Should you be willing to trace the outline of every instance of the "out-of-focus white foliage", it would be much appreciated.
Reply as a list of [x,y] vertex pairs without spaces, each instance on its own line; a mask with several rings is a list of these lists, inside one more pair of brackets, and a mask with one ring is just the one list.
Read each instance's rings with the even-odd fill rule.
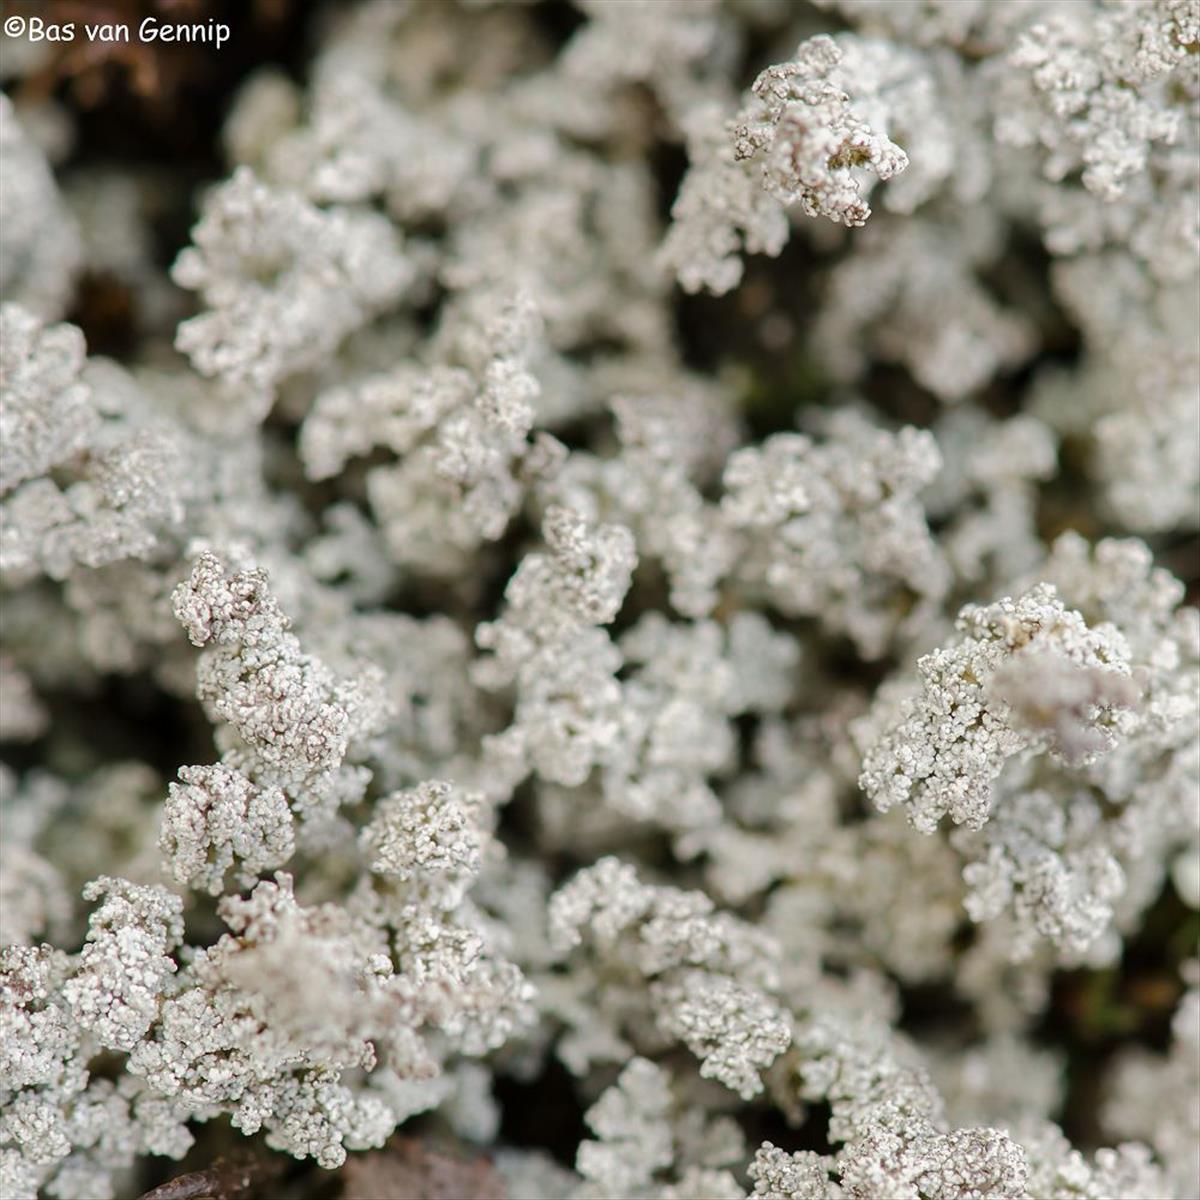
[[347,209],[320,210],[292,192],[273,191],[244,167],[209,196],[202,219],[193,230],[193,244],[180,255],[171,272],[176,283],[202,295],[206,311],[180,324],[176,343],[203,376],[216,376],[268,404],[271,389],[288,374],[319,364],[345,337],[398,297],[413,275],[394,230],[378,214]]
[[0,339],[0,363],[6,400],[0,442],[0,491],[6,493],[62,464],[83,450],[99,422],[86,385],[78,378],[86,357],[81,332],[69,325],[44,326],[35,316],[13,303],[0,310],[3,335]]
[[1129,178],[1145,170],[1154,143],[1171,143],[1178,137],[1182,113],[1164,104],[1156,85],[1184,63],[1200,34],[1195,7],[1184,0],[1156,0],[1142,5],[1107,4],[1098,14],[1088,6],[1057,5],[1048,17],[1021,31],[1008,59],[1017,70],[1007,77],[1001,96],[1006,110],[996,124],[999,139],[1018,145],[1039,145],[1045,152],[1043,171],[1049,179],[1059,180],[1082,167],[1082,184],[1104,201],[1119,200]]
[[614,1195],[674,1200],[701,1194],[719,1200],[740,1200],[744,1196],[733,1174],[722,1166],[740,1160],[745,1153],[741,1133],[728,1117],[707,1118],[705,1112],[673,1094],[670,1075],[648,1059],[634,1057],[585,1115],[585,1121],[595,1137],[580,1143],[575,1165],[585,1182],[572,1193],[576,1200],[595,1200]]
[[803,434],[775,434],[759,446],[740,448],[729,457],[724,473],[722,507],[729,522],[745,536],[736,572],[752,596],[761,593],[785,614],[819,617],[834,632],[848,635],[866,659],[882,655],[911,607],[918,622],[941,600],[950,580],[943,559],[927,528],[916,494],[935,476],[941,461],[931,434],[906,427],[893,436],[850,411],[830,417],[827,440],[819,445]]
[[955,402],[979,390],[999,373],[1022,365],[1037,348],[1033,327],[1021,311],[1000,304],[979,281],[979,274],[994,267],[1003,254],[1005,228],[986,212],[975,210],[949,217],[915,220],[885,215],[876,218],[832,271],[825,303],[813,324],[813,345],[836,380],[856,381],[873,361],[901,363],[920,385],[944,402]]
[[[1195,964],[1152,968],[1155,1012],[1177,1004],[1170,1049],[1151,1051],[1137,1028],[1101,1069],[1099,1119],[1114,1148],[1073,1147],[1058,1125],[1080,1115],[1063,1066],[1084,1042],[1053,1046],[1072,986],[1110,979],[1136,1018],[1144,951],[1179,965],[1161,918],[1200,900],[1200,620],[1183,583],[1200,518],[1200,14],[1194,0],[579,0],[573,8],[444,0],[367,0],[319,15],[302,85],[267,67],[245,82],[222,133],[231,175],[193,196],[158,171],[71,159],[65,110],[0,97],[0,747],[0,1063],[0,1195],[31,1199],[137,1194],[145,1156],[183,1157],[206,1121],[332,1170],[414,1119],[485,1148],[510,1196],[553,1200],[937,1200],[1196,1196],[1199,1031]],[[68,323],[81,271],[124,289],[135,346],[118,365]],[[508,1144],[514,1102],[543,1117],[541,1091],[585,1122],[579,1146]],[[187,205],[199,218],[169,270],[157,216]],[[16,83],[36,67],[36,46],[9,38],[2,70]]]
[[37,143],[28,136],[9,97],[0,95],[0,150],[5,166],[0,179],[0,290],[5,302],[17,302],[46,321],[61,318],[67,306],[81,258],[80,234],[58,191],[50,167]]
[[1104,1114],[1106,1128],[1119,1136],[1145,1139],[1161,1158],[1178,1193],[1187,1194],[1200,1186],[1200,1174],[1193,1151],[1200,1132],[1200,1123],[1193,1100],[1200,1085],[1200,992],[1196,991],[1197,975],[1195,960],[1189,963],[1190,988],[1182,997],[1172,1020],[1172,1045],[1164,1059],[1133,1047],[1124,1052],[1118,1063]]
[[150,557],[182,520],[184,486],[177,473],[182,448],[174,423],[162,417],[132,379],[117,364],[101,359],[85,360],[82,334],[71,325],[48,326],[14,303],[0,310],[0,429],[4,447],[0,461],[0,564],[14,579],[44,574],[62,580],[78,566],[96,568],[127,559]]
[[776,980],[777,947],[771,938],[725,913],[716,913],[705,894],[642,884],[632,869],[613,858],[605,858],[570,881],[549,901],[550,938],[564,956],[574,947],[593,973],[591,986],[612,988],[625,998],[614,1007],[605,1039],[597,1039],[597,1030],[581,1029],[559,1047],[563,1061],[590,1060],[597,1051],[606,1057],[625,1045],[621,1030],[624,1021],[653,1016],[662,1032],[681,1040],[702,1060],[700,1075],[715,1078],[747,1099],[762,1090],[759,1072],[786,1049],[791,1039],[787,1020],[768,992]]
[[540,385],[528,366],[539,345],[541,321],[531,303],[518,295],[480,329],[458,332],[460,364],[405,365],[394,371],[320,393],[301,432],[300,451],[310,478],[321,480],[339,474],[348,459],[384,447],[402,458],[396,465],[371,468],[366,486],[373,511],[395,561],[431,570],[456,571],[482,539],[499,539],[531,484],[554,473],[565,456],[564,448],[550,434],[531,435]]

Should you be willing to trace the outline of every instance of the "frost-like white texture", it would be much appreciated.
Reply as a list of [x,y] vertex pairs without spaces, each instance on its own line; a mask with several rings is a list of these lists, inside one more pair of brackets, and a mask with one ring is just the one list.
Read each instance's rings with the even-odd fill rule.
[[16,304],[0,308],[0,425],[0,569],[19,580],[42,573],[63,579],[78,566],[94,568],[130,558],[148,558],[159,548],[164,534],[175,529],[183,515],[183,488],[177,474],[181,449],[176,430],[160,416],[128,375],[114,363],[99,359],[84,360],[83,336],[71,326],[47,326]]
[[[964,856],[965,908],[976,921],[998,921],[1009,959],[1028,962],[1047,938],[1065,962],[1108,962],[1120,952],[1116,932],[1149,905],[1162,882],[1165,862],[1189,857],[1200,833],[1200,819],[1192,799],[1200,782],[1200,755],[1194,735],[1199,700],[1195,610],[1177,608],[1181,596],[1170,576],[1155,570],[1140,543],[1105,541],[1092,548],[1075,535],[1064,535],[1030,578],[1050,579],[1064,592],[1054,605],[1077,604],[1071,624],[1089,620],[1100,661],[1070,668],[1052,643],[1037,647],[1046,630],[1025,630],[1026,647],[1011,646],[1007,662],[996,659],[997,643],[937,652],[918,663],[926,689],[917,697],[889,689],[880,695],[873,716],[858,727],[866,748],[863,779],[885,803],[900,785],[910,819],[920,828],[930,828],[945,811],[967,817],[952,843]],[[955,731],[955,746],[922,744],[922,721]],[[963,714],[966,726],[953,725],[936,713]],[[1017,604],[1023,603],[1052,585],[1040,583]],[[955,810],[963,797],[973,797],[972,808]]]
[[[349,1134],[358,1115],[349,1095],[336,1089],[341,1066],[369,1065],[374,1055],[362,1035],[371,1018],[365,1004],[378,971],[367,968],[369,939],[346,918],[328,910],[301,910],[292,896],[289,876],[279,875],[275,883],[261,883],[247,901],[225,899],[220,910],[239,938],[230,934],[197,956],[177,993],[165,1003],[155,1035],[137,1047],[131,1057],[131,1070],[199,1112],[214,1105],[231,1108],[235,1124],[251,1132],[266,1123],[273,1139],[300,1156],[311,1153],[336,1165],[342,1139]],[[308,1133],[288,1115],[305,1106],[314,1112]],[[322,981],[320,987],[297,987],[300,976]],[[273,1031],[269,1039],[260,1034],[264,1023]],[[322,1011],[331,1022],[322,1033]],[[304,1068],[293,1077],[292,1066]]]
[[1010,1127],[1046,1118],[1061,1107],[1065,1085],[1062,1056],[1011,1032],[988,1038],[962,1052],[949,1056],[930,1055],[929,1067],[946,1102],[947,1112],[956,1123],[987,1124]]
[[271,189],[243,167],[209,196],[202,219],[193,230],[193,243],[177,259],[172,276],[180,286],[198,292],[209,310],[180,324],[176,343],[203,375],[217,376],[255,397],[249,404],[261,416],[270,403],[272,389],[286,375],[317,365],[341,340],[401,294],[414,275],[395,233],[378,214],[347,209],[322,211],[293,193]]
[[[482,0],[358,0],[331,6],[289,73],[261,64],[242,83],[220,136],[232,173],[207,185],[91,140],[112,112],[75,120],[91,69],[36,101],[64,49],[9,38],[0,71],[20,103],[0,105],[0,681],[0,780],[0,1194],[30,1200],[135,1195],[170,1177],[202,1125],[195,1165],[242,1134],[282,1156],[292,1190],[350,1194],[371,1171],[409,1168],[413,1141],[461,1139],[466,1164],[419,1147],[415,1158],[532,1200],[1001,1200],[1195,1197],[1199,1030],[1186,915],[1200,905],[1200,631],[1190,539],[1200,521],[1200,53],[1196,0]],[[1110,1034],[1122,1042],[1081,1089],[1065,1068]],[[1114,1136],[1110,1148],[1072,1147],[1058,1121]],[[1186,985],[1169,1050],[1150,1046],[1179,986]]]
[[1120,915],[1126,921],[1149,905],[1162,882],[1165,865],[1181,853],[1189,853],[1200,841],[1200,815],[1193,800],[1200,785],[1200,744],[1195,736],[1200,713],[1200,613],[1184,603],[1178,580],[1154,565],[1145,545],[1137,541],[1105,539],[1092,547],[1076,536],[1064,535],[1056,541],[1043,570],[1091,622],[1111,621],[1122,629],[1130,648],[1134,674],[1142,693],[1138,723],[1112,752],[1084,769],[1084,778],[1115,811],[1105,835],[1127,879]]
[[[597,962],[599,971],[615,980],[631,971],[652,983],[647,999],[660,1028],[670,1037],[682,1040],[702,1061],[701,1071],[748,1099],[762,1091],[760,1073],[790,1044],[791,1032],[782,1010],[768,993],[777,980],[774,960],[779,952],[773,941],[730,915],[715,911],[705,894],[640,883],[634,869],[610,856],[578,874],[552,897],[549,908],[550,939],[563,956],[581,945]],[[567,1042],[559,1053],[572,1058],[576,1052]],[[613,1013],[620,1022],[620,1005]]]
[[1196,527],[1200,522],[1200,406],[1195,401],[1200,391],[1200,355],[1193,347],[1156,344],[1143,353],[1124,352],[1114,365],[1117,385],[1125,387],[1124,404],[1103,416],[1096,425],[1096,473],[1104,485],[1109,504],[1127,528],[1143,531]]
[[[635,870],[611,856],[580,872],[552,897],[548,911],[551,941],[563,952],[584,942],[585,931],[601,952],[628,952],[640,971],[649,976],[680,965],[701,966],[769,986],[774,979],[777,948],[770,936],[756,933],[746,922],[715,910],[711,901],[702,893],[639,883]],[[626,932],[633,938],[625,947],[620,944]]]
[[176,881],[220,896],[226,874],[237,862],[239,879],[254,880],[260,872],[284,865],[294,852],[293,818],[281,788],[257,785],[237,771],[220,763],[209,767],[197,766],[180,768],[179,781],[170,783],[159,843]]
[[127,1046],[157,1008],[158,994],[171,960],[161,953],[166,945],[175,945],[181,925],[178,900],[158,888],[140,888],[118,880],[99,880],[96,893],[110,895],[90,933],[95,934],[76,967],[69,956],[48,946],[0,948],[0,1168],[4,1194],[31,1200],[43,1192],[61,1199],[77,1195],[113,1197],[115,1180],[141,1155],[153,1153],[181,1159],[193,1142],[184,1124],[187,1115],[172,1100],[149,1093],[135,1079],[124,1075],[119,1082],[91,1077],[87,1064],[100,1046],[83,1027],[90,1023],[115,1046]]
[[144,1037],[155,1020],[168,977],[178,969],[169,955],[183,939],[182,900],[162,888],[139,887],[120,880],[101,878],[84,889],[85,900],[105,899],[89,918],[88,940],[81,953],[79,968],[64,989],[64,996],[79,1024],[94,1034],[102,1047],[130,1051]]
[[829,1200],[837,1195],[829,1178],[829,1161],[810,1151],[798,1151],[790,1154],[765,1141],[747,1170],[753,1182],[753,1197],[778,1197],[782,1200]]
[[1093,451],[1089,469],[1101,487],[1107,507],[1125,528],[1142,532],[1195,528],[1200,522],[1200,406],[1195,401],[1200,388],[1200,350],[1185,340],[1142,332],[1124,333],[1119,343],[1089,356],[1085,368],[1072,377],[1060,372],[1044,375],[1038,390],[1038,406],[1045,418],[1071,435],[1086,439]]
[[1015,0],[1003,5],[995,5],[985,0],[842,0],[813,0],[819,9],[832,9],[864,27],[888,32],[901,42],[924,46],[943,44],[956,47],[970,45],[993,52],[1002,42],[1002,37],[1036,12],[1042,0]]
[[514,683],[517,695],[513,724],[493,742],[493,750],[512,773],[512,786],[531,768],[550,781],[581,784],[593,766],[611,757],[619,749],[621,688],[614,677],[622,658],[602,627],[614,619],[625,596],[636,561],[633,538],[625,527],[614,525],[591,526],[577,511],[552,505],[542,522],[547,551],[528,553],[505,589],[506,609],[497,621],[480,625],[475,634],[478,645],[492,655],[478,664],[477,681],[492,688]]
[[635,536],[639,557],[659,560],[670,582],[672,606],[683,616],[697,618],[709,615],[718,602],[720,585],[731,569],[739,548],[738,539],[714,504],[706,500],[700,488],[711,483],[738,435],[730,414],[720,395],[702,381],[689,379],[676,386],[668,397],[638,392],[614,397],[610,402],[621,451],[610,459],[574,452],[547,490],[564,504],[593,515],[602,512],[620,520]]
[[473,818],[473,810],[482,802],[480,797],[457,797],[451,784],[432,780],[406,792],[397,793],[380,801],[372,820],[363,831],[363,844],[372,856],[371,870],[403,880],[425,875],[476,874],[480,865],[481,838]]
[[738,251],[778,255],[788,237],[788,222],[783,210],[797,204],[808,217],[822,216],[846,226],[863,226],[870,214],[861,180],[870,173],[883,181],[905,169],[909,158],[880,125],[888,120],[887,102],[876,99],[891,83],[874,72],[889,59],[885,52],[870,63],[866,55],[843,70],[843,51],[833,39],[822,35],[802,42],[792,60],[763,70],[744,98],[743,107],[722,132],[718,114],[704,110],[689,119],[689,149],[692,162],[672,211],[672,225],[660,256],[687,291],[728,292],[743,275]]
[[635,0],[631,3],[613,5],[601,0],[581,0],[579,7],[588,18],[564,48],[563,69],[568,78],[608,98],[635,80],[651,87],[668,113],[677,121],[689,105],[708,88],[721,87],[720,75],[712,69],[716,61],[729,56],[729,42],[736,36],[731,26],[724,22],[719,0]]
[[621,691],[623,707],[617,744],[602,768],[600,786],[605,802],[616,812],[633,820],[657,822],[668,829],[686,831],[713,825],[720,819],[720,808],[710,780],[728,774],[734,758],[736,716],[774,711],[784,706],[793,689],[791,681],[799,651],[789,636],[777,633],[758,614],[737,613],[724,629],[713,620],[673,625],[659,614],[647,614],[618,641],[619,649],[629,672]]
[[1052,430],[1034,417],[1022,413],[1002,422],[994,421],[975,408],[956,407],[934,427],[944,467],[922,497],[930,519],[949,523],[940,541],[957,578],[975,587],[988,578],[999,584],[1032,571],[1044,556],[1037,528],[1038,485],[1053,476],[1057,463],[1057,444]]
[[1052,585],[1039,585],[1016,599],[1009,598],[990,606],[966,606],[958,617],[959,639],[949,648],[936,650],[919,661],[920,693],[902,702],[880,738],[866,750],[860,783],[881,812],[902,803],[913,826],[931,833],[944,815],[975,830],[986,824],[992,804],[992,787],[1006,760],[1020,754],[1050,752],[1067,761],[1084,760],[1112,748],[1122,728],[1121,714],[1133,703],[1128,645],[1115,627],[1105,624],[1090,629],[1078,612],[1067,609]]
[[[849,226],[863,225],[870,214],[853,169],[867,168],[883,181],[908,167],[908,156],[881,131],[876,131],[853,107],[842,87],[842,79],[858,73],[851,68],[844,77],[836,70],[843,63],[843,52],[831,38],[820,36],[800,45],[792,62],[767,68],[751,86],[749,103],[734,121],[734,160],[761,164],[763,189],[785,207],[797,202],[808,216],[822,216]],[[886,78],[875,86],[887,88]],[[869,69],[861,74],[870,79]]]
[[164,1004],[159,1029],[131,1056],[131,1070],[200,1113],[214,1106],[231,1111],[234,1124],[249,1133],[265,1126],[270,1144],[331,1167],[343,1161],[346,1149],[380,1145],[400,1119],[381,1093],[347,1085],[341,1076],[351,1068],[371,1069],[384,1051],[393,1071],[418,1079],[436,1075],[439,1065],[419,1033],[425,1023],[468,1053],[481,1054],[500,1042],[521,1019],[528,993],[515,970],[480,955],[480,943],[455,947],[449,928],[440,931],[449,944],[438,947],[433,912],[406,915],[435,940],[418,955],[416,946],[408,947],[405,973],[396,973],[389,953],[385,910],[354,915],[338,904],[304,908],[294,900],[291,877],[280,873],[273,882],[260,883],[247,900],[226,897],[219,910],[233,932],[196,956],[176,994]]
[[216,720],[227,722],[229,736],[223,738],[227,761],[262,786],[280,786],[302,811],[321,813],[345,801],[366,785],[361,771],[339,770],[352,738],[368,735],[383,721],[387,705],[378,692],[378,677],[366,670],[363,682],[339,680],[320,660],[304,653],[268,587],[267,573],[260,568],[230,573],[215,554],[205,551],[197,557],[189,577],[174,590],[173,610],[194,645],[206,648],[197,667],[197,696]]
[[582,628],[610,624],[621,607],[636,561],[631,534],[619,525],[592,527],[579,514],[561,506],[549,509],[542,525],[548,553],[536,552],[526,557],[504,592],[508,608],[502,619],[479,634],[482,646],[494,650],[499,664],[518,663],[536,647]]
[[837,1160],[841,1193],[856,1200],[880,1195],[897,1196],[908,1200],[965,1195],[1024,1198],[1029,1169],[1025,1150],[1007,1134],[998,1128],[949,1128],[941,1099],[917,1054],[882,1023],[877,1015],[828,1009],[817,1013],[797,1031],[804,1096],[824,1099],[831,1105],[830,1140],[846,1143]]
[[702,971],[686,971],[675,981],[655,984],[651,992],[659,1013],[659,1025],[666,1033],[681,1040],[701,1061],[700,1075],[717,1080],[747,1100],[761,1092],[760,1072],[774,1061],[791,1043],[791,1031],[782,1009],[757,988],[741,985],[732,979]]
[[1030,953],[1038,937],[1048,937],[1068,951],[1083,952],[1106,930],[1113,918],[1113,902],[1124,893],[1125,877],[1106,839],[1100,809],[1083,791],[1062,808],[1057,797],[1042,791],[1023,790],[1007,797],[980,835],[966,835],[957,839],[971,853],[972,840],[979,846],[963,873],[969,890],[963,904],[974,921],[992,920],[1010,909],[1016,929],[1013,954],[1021,958]]

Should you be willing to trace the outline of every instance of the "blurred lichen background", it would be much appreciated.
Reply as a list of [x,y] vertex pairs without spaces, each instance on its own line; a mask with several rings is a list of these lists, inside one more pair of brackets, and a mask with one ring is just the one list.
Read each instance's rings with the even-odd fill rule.
[[597,1200],[1196,1200],[1200,1173],[1200,0],[2,0],[0,21],[0,1197]]

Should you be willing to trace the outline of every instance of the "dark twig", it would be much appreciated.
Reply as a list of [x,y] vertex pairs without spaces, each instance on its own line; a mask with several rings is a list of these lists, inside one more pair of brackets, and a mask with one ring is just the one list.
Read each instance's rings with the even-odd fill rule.
[[158,1186],[143,1194],[138,1200],[251,1200],[259,1186],[277,1177],[283,1168],[277,1159],[255,1158],[217,1159],[209,1168],[181,1175]]

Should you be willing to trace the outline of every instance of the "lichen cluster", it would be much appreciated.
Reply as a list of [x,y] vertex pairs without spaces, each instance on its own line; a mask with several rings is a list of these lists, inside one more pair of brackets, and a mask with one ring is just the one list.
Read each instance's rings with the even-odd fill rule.
[[[172,187],[149,166],[70,165],[71,113],[21,86],[40,50],[12,45],[0,117],[0,1195],[75,1200],[130,1195],[237,1139],[332,1170],[413,1130],[477,1147],[512,1200],[1032,1200],[1198,1195],[1200,967],[1192,957],[1200,883],[1200,618],[1187,593],[1200,517],[1200,11],[1196,0],[581,0],[570,5],[378,0],[334,7],[316,19],[303,84],[267,65],[244,81],[221,133],[228,174],[194,191],[190,241],[161,265],[151,216]],[[1061,997],[1154,958],[1162,1021],[1109,1041],[1080,1093],[1078,1012]],[[129,354],[101,357],[70,317],[81,278],[117,280],[136,314]],[[553,1082],[580,1135],[546,1112],[543,1138],[505,1107]]]

